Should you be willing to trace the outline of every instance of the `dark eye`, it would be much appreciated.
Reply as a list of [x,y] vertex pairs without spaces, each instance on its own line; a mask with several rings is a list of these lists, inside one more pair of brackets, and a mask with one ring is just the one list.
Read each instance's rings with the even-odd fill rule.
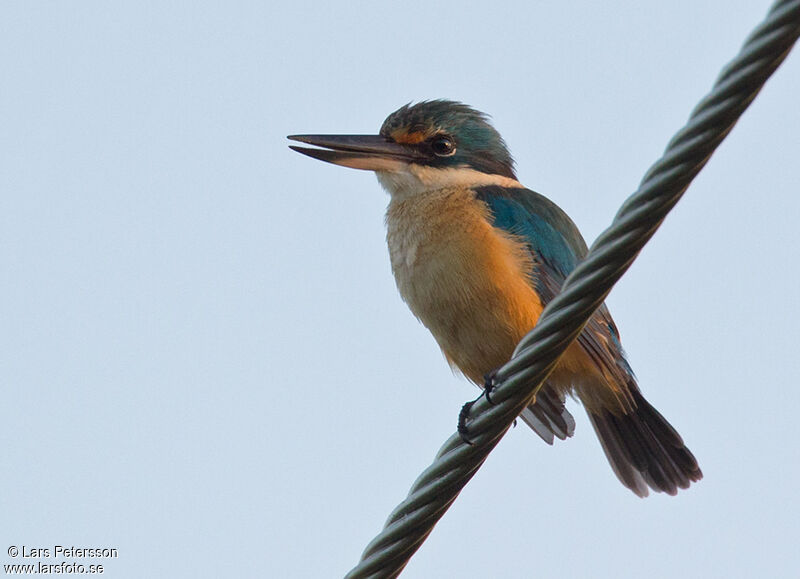
[[456,149],[455,144],[450,137],[441,135],[434,138],[431,142],[431,148],[435,155],[443,157],[453,155]]

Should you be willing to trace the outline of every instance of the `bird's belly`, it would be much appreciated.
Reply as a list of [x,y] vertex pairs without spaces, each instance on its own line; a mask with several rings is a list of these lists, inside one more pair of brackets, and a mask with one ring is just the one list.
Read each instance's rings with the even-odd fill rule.
[[426,199],[423,207],[390,207],[387,214],[388,240],[393,271],[401,295],[412,311],[432,333],[450,363],[475,383],[482,383],[484,374],[508,361],[517,343],[535,324],[542,310],[542,305],[531,284],[532,261],[526,247],[514,238],[495,228],[488,222],[484,206],[463,192],[455,191],[441,197],[438,207],[431,207],[431,199]]

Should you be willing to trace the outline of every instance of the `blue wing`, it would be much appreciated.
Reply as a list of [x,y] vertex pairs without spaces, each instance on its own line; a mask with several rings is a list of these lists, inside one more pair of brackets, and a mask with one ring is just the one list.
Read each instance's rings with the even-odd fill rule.
[[[587,412],[610,464],[621,482],[639,496],[648,496],[648,487],[674,495],[678,488],[688,488],[690,482],[700,480],[702,475],[696,460],[673,427],[642,397],[621,346],[618,332],[604,303],[593,315],[576,341],[603,372],[607,386],[615,395],[619,405],[616,409],[587,407]],[[531,283],[544,303],[549,302],[561,288],[566,277],[587,254],[587,247],[576,226],[562,210],[543,196],[524,188],[508,189],[494,186],[477,189],[477,198],[485,203],[491,212],[494,226],[513,234],[527,243],[534,261]],[[540,435],[554,431],[553,422],[564,417],[563,394],[560,408],[552,408],[552,400],[560,394],[558,390],[546,382],[537,396],[535,404],[525,409],[520,416]],[[554,414],[561,410],[561,417]]]
[[489,186],[476,189],[476,197],[488,205],[493,218],[493,225],[510,233],[526,241],[537,265],[537,270],[533,281],[539,294],[545,303],[551,299],[560,288],[564,280],[588,251],[586,244],[575,224],[558,206],[543,196],[530,190],[520,188],[512,189],[495,186]]
[[[526,242],[535,262],[531,282],[544,305],[548,303],[558,292],[567,276],[587,254],[588,248],[578,229],[565,212],[547,198],[528,189],[488,186],[476,189],[476,197],[487,205],[491,213],[494,226],[514,235]],[[621,346],[618,332],[607,308],[604,303],[595,313],[578,339],[579,343],[592,358],[594,362],[605,369],[606,373],[616,378],[610,386],[624,395],[630,383],[635,383]]]

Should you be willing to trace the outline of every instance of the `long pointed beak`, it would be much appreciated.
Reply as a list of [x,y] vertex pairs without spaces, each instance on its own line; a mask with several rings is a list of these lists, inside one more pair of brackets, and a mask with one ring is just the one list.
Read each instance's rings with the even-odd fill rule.
[[291,149],[313,158],[335,164],[356,169],[378,171],[396,171],[422,157],[414,149],[394,142],[380,135],[290,135],[288,139],[317,146],[323,148],[309,148],[290,145]]

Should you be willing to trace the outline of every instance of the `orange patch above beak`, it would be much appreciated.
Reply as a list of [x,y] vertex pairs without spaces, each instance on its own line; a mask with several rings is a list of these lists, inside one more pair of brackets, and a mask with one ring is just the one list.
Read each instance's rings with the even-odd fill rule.
[[430,135],[430,133],[426,131],[413,131],[409,132],[407,128],[402,128],[396,130],[391,133],[391,138],[397,143],[409,145],[412,145],[420,143],[426,140]]

